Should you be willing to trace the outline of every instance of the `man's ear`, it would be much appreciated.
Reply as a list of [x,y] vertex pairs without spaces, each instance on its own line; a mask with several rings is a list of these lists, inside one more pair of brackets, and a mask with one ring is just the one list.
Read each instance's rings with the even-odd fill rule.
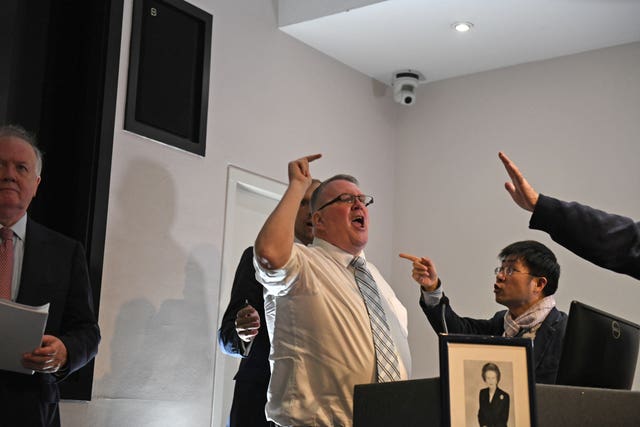
[[323,223],[323,219],[322,216],[319,211],[317,211],[313,213],[311,218],[314,229],[316,229],[320,226],[321,227]]
[[36,178],[36,184],[34,189],[34,193],[32,197],[33,199],[36,196],[37,192],[37,190],[41,181],[41,177],[39,174]]
[[536,291],[540,293],[543,293],[543,290],[548,282],[546,278],[547,277],[539,277],[537,278],[536,279]]

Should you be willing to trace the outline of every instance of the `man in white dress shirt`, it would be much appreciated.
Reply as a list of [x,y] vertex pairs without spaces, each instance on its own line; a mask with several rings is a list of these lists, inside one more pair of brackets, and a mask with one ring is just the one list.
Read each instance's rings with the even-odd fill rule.
[[[272,373],[266,409],[268,419],[280,426],[352,426],[354,384],[379,382],[378,344],[374,344],[373,322],[354,274],[352,263],[356,257],[365,258],[363,251],[368,239],[368,207],[373,201],[372,197],[362,194],[354,178],[347,175],[338,175],[323,182],[312,196],[311,205],[315,239],[311,246],[294,244],[294,222],[300,202],[312,180],[308,164],[321,156],[313,155],[289,162],[289,185],[283,197],[260,231],[255,244],[256,277],[265,287],[265,312],[271,344],[270,364]],[[411,366],[407,337],[407,312],[379,272],[370,262],[366,268],[374,280],[385,325],[386,349],[390,349],[394,375],[391,380],[408,379]]]

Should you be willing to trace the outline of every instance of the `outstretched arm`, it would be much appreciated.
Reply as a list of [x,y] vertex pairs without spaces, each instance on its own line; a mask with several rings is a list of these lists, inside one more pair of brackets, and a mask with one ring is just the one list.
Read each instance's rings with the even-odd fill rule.
[[640,222],[636,222],[631,218],[609,213],[575,202],[566,202],[541,194],[529,223],[530,228],[547,232],[553,240],[583,258],[599,266],[640,279]]
[[500,151],[499,156],[512,181],[505,183],[505,187],[513,199],[520,207],[533,213],[528,227],[548,232],[552,239],[582,257],[602,267],[640,279],[640,223],[626,217],[609,213],[575,202],[566,202],[537,193],[526,180],[517,167],[504,153]]
[[527,181],[517,167],[503,152],[499,152],[499,157],[511,179],[511,182],[505,182],[505,188],[517,205],[526,210],[533,212],[538,200],[539,195]]
[[255,244],[255,254],[257,260],[263,268],[273,270],[283,267],[290,257],[294,239],[294,228],[296,215],[302,199],[312,181],[309,169],[309,163],[321,157],[321,154],[315,154],[292,161],[288,164],[289,185],[281,200],[266,221],[258,235]]

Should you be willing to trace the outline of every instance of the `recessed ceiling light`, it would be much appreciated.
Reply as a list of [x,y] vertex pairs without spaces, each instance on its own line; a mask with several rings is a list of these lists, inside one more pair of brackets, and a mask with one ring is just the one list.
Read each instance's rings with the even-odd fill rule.
[[459,32],[468,32],[473,26],[473,24],[469,22],[457,22],[453,24],[452,23],[452,28]]

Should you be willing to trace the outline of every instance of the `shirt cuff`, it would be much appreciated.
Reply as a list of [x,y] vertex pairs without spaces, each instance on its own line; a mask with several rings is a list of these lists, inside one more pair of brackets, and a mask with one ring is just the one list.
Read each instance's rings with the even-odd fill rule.
[[433,307],[438,305],[443,295],[442,283],[438,278],[438,287],[433,291],[425,291],[421,289],[422,298],[424,302],[427,307]]
[[241,349],[242,351],[241,355],[246,358],[249,354],[254,340],[252,340],[249,342],[248,343],[242,340],[240,341],[241,345]]

